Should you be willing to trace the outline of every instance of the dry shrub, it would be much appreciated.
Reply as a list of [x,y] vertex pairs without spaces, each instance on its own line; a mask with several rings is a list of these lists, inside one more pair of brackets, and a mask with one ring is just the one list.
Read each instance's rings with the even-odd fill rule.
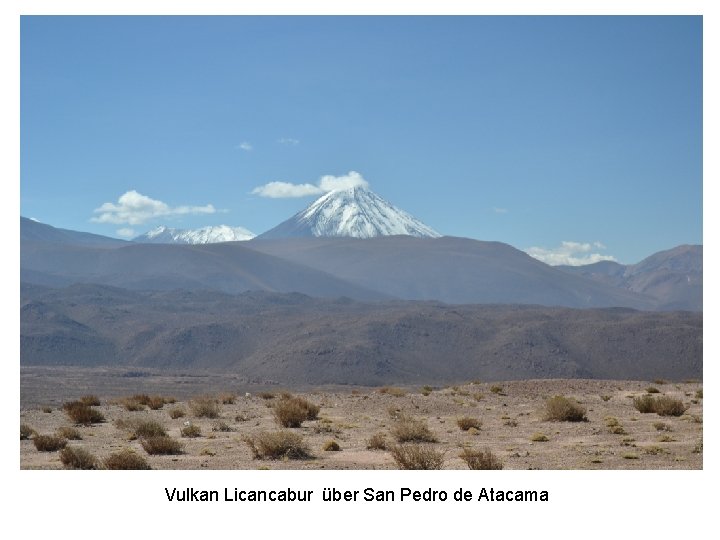
[[671,427],[667,424],[663,422],[655,422],[654,424],[653,422],[653,427],[658,431],[672,431]]
[[649,394],[655,394],[660,393],[660,390],[657,388],[653,386],[649,386],[651,387],[647,387],[645,391]]
[[275,394],[274,392],[266,391],[262,391],[264,392],[259,392],[257,395],[263,399],[265,400],[269,400],[275,398]]
[[155,420],[142,420],[144,421],[130,422],[130,428],[131,426],[135,438],[142,438],[159,437],[168,436],[164,426]]
[[424,385],[421,389],[420,391],[422,395],[427,396],[433,391],[433,387],[429,385]]
[[84,449],[79,447],[72,447],[68,446],[61,450],[59,456],[62,463],[66,469],[94,470],[98,468],[98,461],[91,453]]
[[81,433],[76,428],[72,427],[61,427],[56,430],[56,435],[63,438],[70,440],[82,440]]
[[41,409],[43,413],[52,413],[52,407],[48,406],[43,406]]
[[20,440],[26,440],[28,439],[35,434],[35,430],[30,427],[29,425],[22,423],[20,426]]
[[642,413],[656,413],[661,416],[680,416],[684,414],[688,407],[680,400],[666,396],[655,397],[648,395],[638,397],[634,398],[634,405],[637,410]]
[[234,404],[237,398],[237,395],[233,393],[227,392],[223,393],[221,393],[218,397],[221,403],[224,404]]
[[549,441],[549,438],[544,434],[540,432],[536,432],[531,436],[530,440],[534,442],[545,442]]
[[177,419],[185,416],[186,412],[185,414],[185,410],[179,407],[176,407],[170,410],[169,411],[169,416],[173,419]]
[[125,398],[121,403],[126,410],[133,412],[140,411],[144,410],[145,406],[144,404],[138,401],[133,398]]
[[87,405],[80,401],[74,401],[63,404],[63,408],[68,416],[72,420],[77,424],[88,425],[104,422],[105,419],[101,412],[91,406]]
[[389,450],[391,455],[400,469],[407,470],[437,470],[442,469],[444,462],[444,452],[436,450],[432,447],[428,445],[404,444],[392,446]]
[[601,399],[606,402],[610,400],[612,396],[610,395],[600,395]]
[[340,451],[341,449],[340,445],[334,440],[329,440],[324,443],[323,448],[324,451]]
[[286,458],[289,459],[307,459],[311,457],[308,446],[306,445],[301,436],[289,431],[283,431],[273,432],[262,432],[253,436],[248,436],[243,439],[252,452],[255,459],[270,459],[274,460]]
[[146,394],[136,394],[129,398],[133,401],[134,401],[143,405],[148,405],[151,400],[150,396]]
[[430,430],[427,424],[426,420],[410,418],[402,415],[396,422],[391,431],[393,435],[399,443],[410,442],[437,442],[437,438]]
[[385,386],[378,389],[378,393],[390,395],[396,397],[403,397],[407,394],[406,390],[397,387],[389,386]]
[[701,388],[696,391],[695,396],[698,399],[703,399],[703,389]]
[[34,435],[33,442],[38,451],[47,452],[53,452],[61,449],[65,447],[67,443],[67,440],[61,437],[54,435]]
[[211,428],[213,432],[230,432],[234,431],[233,428],[223,421],[220,420],[215,422]]
[[217,400],[209,397],[198,397],[189,402],[190,409],[195,417],[216,418],[218,418],[220,414],[220,408]]
[[101,403],[98,397],[94,395],[86,395],[81,397],[79,401],[84,404],[90,406],[99,406],[102,404]]
[[481,450],[473,450],[465,447],[459,456],[468,466],[472,470],[503,470],[503,463],[489,449]]
[[276,403],[273,409],[276,422],[284,427],[300,427],[303,421],[316,419],[319,412],[319,407],[300,397],[291,396],[284,397]]
[[668,396],[660,396],[655,401],[655,412],[661,416],[682,416],[688,408],[682,401]]
[[190,425],[182,428],[181,432],[181,436],[187,438],[196,438],[201,436],[201,430],[199,426],[194,425]]
[[561,396],[555,396],[548,399],[546,403],[545,415],[544,419],[550,421],[567,421],[571,422],[588,421],[586,414],[586,409],[578,404],[575,400]]
[[129,449],[125,449],[121,451],[110,455],[104,462],[105,467],[110,470],[149,470],[151,468],[145,458],[137,454],[133,451]]
[[371,436],[367,443],[366,448],[370,450],[386,450],[388,446],[387,443],[386,436],[383,432],[378,432]]
[[165,399],[161,396],[151,396],[147,403],[148,407],[153,410],[158,410],[162,408],[166,403]]
[[462,417],[457,419],[457,424],[460,429],[464,431],[467,431],[473,428],[479,431],[483,423],[478,419],[470,417]]
[[153,455],[175,455],[183,453],[183,448],[180,442],[167,436],[152,436],[147,438],[141,439],[141,444],[147,453]]
[[503,394],[503,387],[499,385],[493,385],[490,387],[490,391],[495,394]]

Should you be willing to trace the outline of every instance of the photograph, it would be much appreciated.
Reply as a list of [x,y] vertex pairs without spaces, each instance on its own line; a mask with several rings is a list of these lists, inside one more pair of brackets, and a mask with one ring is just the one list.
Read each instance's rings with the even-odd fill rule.
[[[19,17],[19,363],[19,380],[19,470],[331,470],[557,471],[703,470],[703,15],[58,15],[24,14]],[[197,493],[180,484],[167,484],[174,500],[187,501]]]

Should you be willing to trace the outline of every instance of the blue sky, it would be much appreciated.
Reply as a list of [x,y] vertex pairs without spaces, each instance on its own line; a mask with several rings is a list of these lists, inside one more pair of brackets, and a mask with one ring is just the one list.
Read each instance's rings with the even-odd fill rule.
[[110,235],[141,233],[160,224],[186,228],[217,224],[243,226],[258,234],[283,221],[318,197],[268,198],[252,191],[271,182],[319,185],[323,176],[343,177],[356,170],[377,193],[444,234],[506,242],[556,263],[571,257],[580,262],[604,255],[631,264],[656,251],[684,243],[702,243],[702,18],[692,17],[65,17],[24,17],[21,21],[21,214],[55,226]]

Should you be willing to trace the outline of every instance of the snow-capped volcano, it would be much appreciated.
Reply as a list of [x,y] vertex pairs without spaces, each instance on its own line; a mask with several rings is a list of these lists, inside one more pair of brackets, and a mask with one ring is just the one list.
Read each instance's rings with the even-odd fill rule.
[[368,189],[360,186],[347,189],[330,191],[288,220],[262,234],[257,238],[320,237],[350,237],[365,238],[394,235],[407,235],[419,237],[437,237],[441,235],[406,212],[396,207]]
[[163,226],[159,226],[146,233],[135,238],[134,242],[145,243],[193,244],[202,244],[249,240],[255,237],[255,234],[242,227],[232,227],[225,225],[219,225],[217,226],[209,226],[197,229],[182,229],[170,228]]

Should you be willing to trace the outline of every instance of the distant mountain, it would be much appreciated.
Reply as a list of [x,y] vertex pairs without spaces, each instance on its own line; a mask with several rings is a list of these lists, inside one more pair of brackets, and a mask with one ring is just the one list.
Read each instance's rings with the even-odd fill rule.
[[37,242],[70,245],[104,247],[117,247],[129,244],[126,241],[95,234],[58,228],[47,225],[28,218],[20,217],[20,232],[21,242]]
[[302,295],[250,292],[234,296],[204,291],[135,292],[94,285],[78,285],[51,290],[26,286],[22,289],[20,317],[20,365],[98,365],[207,370],[244,375],[255,380],[274,381],[282,385],[351,384],[369,385],[400,384],[445,384],[471,379],[496,380],[533,378],[678,379],[702,377],[702,314],[683,312],[661,313],[622,309],[580,310],[534,306],[445,305],[434,302],[401,302],[359,303],[347,299],[325,300]]
[[702,311],[703,271],[703,245],[682,245],[674,248],[656,253],[633,265],[626,265],[605,261],[583,266],[558,266],[558,268],[568,273],[589,278],[597,282],[639,293],[653,298],[657,303],[657,309],[670,310],[680,309]]
[[330,191],[291,218],[257,237],[262,239],[304,237],[344,237],[367,238],[380,236],[401,235],[435,238],[441,235],[406,212],[398,208],[363,186],[348,189]]
[[654,309],[654,300],[644,295],[600,283],[586,277],[570,275],[535,259],[508,244],[445,236],[440,238],[416,238],[405,236],[390,236],[365,239],[347,238],[305,238],[267,240],[259,237],[245,244],[250,248],[330,273],[338,278],[402,299],[433,300],[457,304],[482,303],[511,304],[534,304],[583,308],[620,306],[641,309]]
[[159,226],[133,239],[134,242],[143,243],[191,244],[203,244],[236,241],[244,241],[255,237],[256,235],[250,231],[242,227],[232,227],[225,225],[220,225],[216,226],[211,226],[195,229],[181,229]]

